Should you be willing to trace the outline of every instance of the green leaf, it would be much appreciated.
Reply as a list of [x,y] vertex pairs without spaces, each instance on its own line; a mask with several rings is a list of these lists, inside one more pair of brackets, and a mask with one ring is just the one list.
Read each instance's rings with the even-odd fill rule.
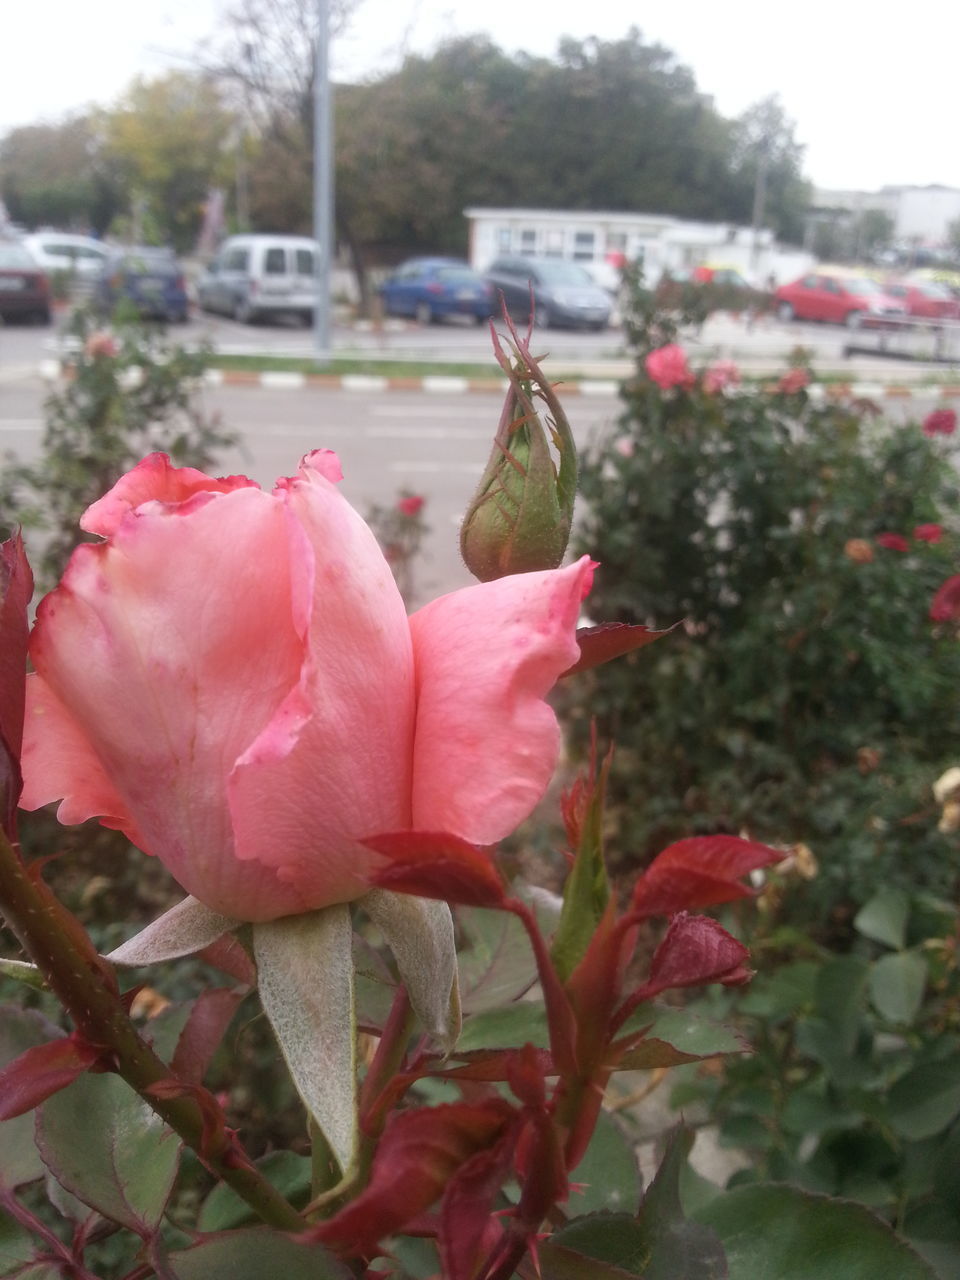
[[357,1149],[358,1125],[356,1094],[356,1030],[353,985],[352,930],[349,906],[338,904],[322,910],[253,925],[253,940],[261,1000],[301,1098],[331,1147],[344,1176],[353,1165]]
[[214,912],[189,895],[105,957],[116,965],[134,967],[152,964],[194,953],[209,945],[237,926],[239,922]]
[[[307,1201],[311,1185],[311,1159],[287,1150],[276,1150],[256,1162],[257,1169],[284,1197],[298,1207]],[[227,1183],[219,1182],[204,1201],[197,1222],[197,1230],[204,1232],[223,1231],[238,1227],[254,1220],[255,1214],[249,1205],[239,1197]]]
[[853,1052],[858,1036],[869,969],[868,962],[854,956],[842,956],[825,964],[818,975],[816,987],[817,1010],[821,1018],[830,1026],[837,1051],[848,1056]]
[[633,1211],[639,1203],[642,1190],[642,1183],[633,1146],[620,1125],[609,1113],[601,1111],[590,1143],[580,1163],[570,1175],[570,1181],[573,1186],[566,1211],[574,1217],[605,1209]]
[[645,1004],[635,1012],[625,1026],[624,1033],[652,1024],[647,1036],[637,1048],[627,1053],[618,1066],[617,1070],[650,1069],[662,1066],[670,1066],[723,1054],[749,1052],[749,1044],[729,1027],[702,1019],[686,1010],[661,1008]]
[[454,1056],[478,1049],[518,1048],[529,1042],[537,1048],[549,1048],[549,1034],[544,1006],[540,1002],[525,1001],[500,1009],[490,1010],[470,1018],[465,1022]]
[[526,993],[536,979],[536,966],[526,929],[514,913],[477,908],[459,907],[456,913],[457,921],[469,944],[459,950],[461,1002],[465,1016],[504,1006]]
[[145,1238],[153,1234],[159,1224],[176,1177],[181,1142],[148,1105],[118,1076],[106,1074],[87,1075],[44,1102],[37,1120],[37,1142],[45,1164],[67,1190],[107,1218],[119,1222]]
[[603,819],[606,784],[610,763],[609,754],[597,773],[594,760],[589,775],[577,780],[569,801],[571,808],[577,809],[580,826],[579,841],[572,868],[564,885],[562,915],[551,946],[551,955],[558,973],[563,981],[569,977],[585,954],[609,901],[610,889],[603,852]]
[[926,1063],[915,1068],[896,1082],[888,1094],[888,1111],[890,1123],[895,1132],[908,1139],[918,1141],[941,1132],[960,1114],[960,1064],[954,1059],[944,1062]]
[[860,909],[853,921],[854,927],[865,937],[898,950],[902,949],[905,944],[907,923],[910,909],[910,899],[904,891],[893,888],[880,890]]
[[0,1210],[0,1275],[6,1275],[17,1267],[29,1261],[35,1252],[35,1243],[31,1236],[12,1218]]
[[871,966],[868,985],[871,1000],[878,1013],[887,1021],[906,1026],[912,1025],[921,1007],[928,976],[928,966],[925,958],[916,951],[900,951],[883,957]]
[[755,1184],[739,1187],[715,1198],[696,1212],[697,1220],[715,1229],[727,1254],[729,1280],[892,1280],[937,1280],[934,1272],[904,1240],[862,1206],[803,1191],[787,1185]]
[[538,1245],[538,1259],[542,1280],[628,1280],[641,1273],[626,1270],[612,1264],[602,1262],[594,1258],[549,1240]]
[[[43,1176],[44,1168],[34,1141],[35,1111],[0,1123],[0,1185],[12,1189]],[[5,1006],[0,1009],[0,1067],[5,1067],[28,1049],[47,1042],[61,1034],[59,1030],[36,1013],[10,1006]]]
[[411,1005],[421,1024],[447,1053],[454,1046],[460,1030],[461,1019],[453,922],[449,906],[443,902],[375,888],[362,897],[359,904],[382,933],[395,959],[400,976],[409,996]]
[[[572,1221],[551,1237],[550,1245],[560,1247],[582,1258],[608,1263],[617,1268],[612,1275],[642,1276],[650,1259],[650,1253],[645,1232],[634,1216],[626,1213],[599,1212]],[[588,1276],[592,1272],[565,1271],[545,1272],[547,1277]],[[602,1276],[607,1273],[598,1270],[597,1275]]]
[[353,1272],[321,1246],[296,1243],[288,1236],[263,1228],[253,1228],[212,1237],[189,1249],[169,1254],[171,1280],[211,1280],[226,1276],[233,1280],[263,1280],[267,1276],[285,1280],[352,1280]]

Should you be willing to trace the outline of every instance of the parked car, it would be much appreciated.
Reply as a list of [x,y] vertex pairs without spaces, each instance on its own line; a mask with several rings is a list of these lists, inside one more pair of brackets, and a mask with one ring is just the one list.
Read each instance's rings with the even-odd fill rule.
[[22,238],[22,243],[41,267],[49,273],[55,272],[91,281],[100,275],[110,254],[110,248],[101,242],[87,236],[49,231],[30,233]]
[[778,317],[785,322],[796,319],[841,323],[851,328],[879,324],[905,317],[906,310],[901,300],[888,295],[880,284],[865,276],[849,276],[832,272],[816,271],[777,289],[775,295]]
[[541,329],[557,326],[584,327],[598,331],[608,327],[612,306],[611,297],[596,285],[585,268],[578,263],[560,259],[521,256],[497,258],[485,274],[496,295],[501,294],[511,315],[523,321],[529,315],[532,289],[535,323]]
[[424,257],[408,260],[382,283],[380,290],[386,315],[414,317],[421,324],[433,323],[453,315],[471,316],[478,325],[490,317],[494,309],[492,288],[463,260],[440,257]]
[[960,319],[960,304],[945,284],[924,280],[917,280],[887,281],[883,287],[888,295],[899,300],[909,316],[920,318],[939,319]]
[[141,318],[164,320],[173,323],[186,323],[189,313],[189,302],[182,268],[170,249],[144,246],[115,249],[107,260],[95,285],[95,301],[101,308],[111,311],[121,302],[129,304]]
[[4,322],[15,317],[48,325],[51,320],[51,305],[49,280],[46,274],[38,265],[30,253],[20,243],[12,241],[0,241],[0,317]]
[[252,323],[258,319],[291,313],[307,325],[312,324],[317,298],[316,275],[316,254],[320,251],[317,242],[306,237],[266,234],[230,236],[223,244],[197,283],[198,302],[201,310],[229,315],[242,323]]
[[738,268],[726,265],[712,264],[702,264],[692,270],[691,279],[697,283],[709,283],[748,290],[752,287]]

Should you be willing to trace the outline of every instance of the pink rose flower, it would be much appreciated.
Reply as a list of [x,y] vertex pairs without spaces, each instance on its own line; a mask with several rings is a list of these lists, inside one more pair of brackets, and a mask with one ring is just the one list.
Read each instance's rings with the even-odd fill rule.
[[777,388],[778,392],[785,394],[794,394],[808,386],[810,381],[810,375],[808,370],[804,368],[794,368],[780,378]]
[[952,435],[956,431],[957,421],[957,413],[951,409],[938,409],[930,412],[923,421],[922,427],[923,433],[929,437],[939,435]]
[[737,385],[741,379],[740,370],[734,361],[718,361],[707,369],[703,376],[703,388],[709,394],[716,394],[722,391],[727,387]]
[[96,331],[88,336],[84,345],[84,353],[91,359],[106,357],[113,358],[119,353],[119,345],[116,339],[111,333],[104,331]]
[[409,495],[399,499],[396,505],[398,512],[410,518],[415,518],[423,508],[425,504],[425,498],[419,495]]
[[629,437],[619,437],[613,443],[613,448],[619,455],[625,459],[629,459],[634,455],[636,446],[634,440]]
[[912,537],[916,540],[922,541],[933,544],[939,543],[942,540],[944,531],[940,524],[931,522],[918,525],[914,528]]
[[960,621],[960,574],[952,576],[945,581],[936,592],[930,607],[930,619],[937,622]]
[[106,540],[77,547],[58,587],[42,601],[31,640],[24,752],[24,807],[33,809],[60,798],[59,820],[72,824],[94,817],[160,858],[188,893],[227,917],[257,922],[352,900],[364,894],[378,857],[361,842],[378,834],[408,830],[451,832],[480,845],[499,841],[529,814],[549,783],[559,753],[559,728],[543,697],[579,656],[575,623],[594,568],[588,557],[567,568],[506,577],[442,596],[410,617],[372,532],[335,487],[342,474],[335,454],[315,450],[269,494],[244,477],[216,479],[151,454],[86,511],[81,526]]
[[646,357],[645,366],[648,374],[652,381],[665,390],[675,386],[688,387],[694,383],[694,377],[688,365],[686,356],[682,348],[674,343],[654,350]]
[[876,535],[875,541],[878,545],[887,549],[899,552],[907,552],[909,549],[909,545],[905,537],[899,534],[891,532],[884,532]]

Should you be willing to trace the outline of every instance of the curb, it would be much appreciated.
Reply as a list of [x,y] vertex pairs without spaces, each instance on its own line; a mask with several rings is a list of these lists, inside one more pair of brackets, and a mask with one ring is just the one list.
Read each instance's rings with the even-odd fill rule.
[[[477,379],[449,375],[387,376],[364,374],[325,375],[286,371],[223,370],[214,368],[207,371],[202,381],[209,387],[237,387],[297,391],[312,389],[367,393],[410,391],[426,394],[504,393],[509,385],[506,379]],[[835,399],[905,400],[915,398],[960,399],[960,384],[915,383],[911,384],[886,384],[873,382],[820,383],[815,381],[806,389],[812,398]],[[560,394],[589,397],[616,397],[625,379],[583,378],[568,379],[554,385]],[[72,366],[54,359],[40,361],[38,372],[47,382],[72,375]],[[778,379],[765,380],[760,378],[757,385],[767,389],[775,388]],[[137,369],[127,370],[129,385],[137,385]]]

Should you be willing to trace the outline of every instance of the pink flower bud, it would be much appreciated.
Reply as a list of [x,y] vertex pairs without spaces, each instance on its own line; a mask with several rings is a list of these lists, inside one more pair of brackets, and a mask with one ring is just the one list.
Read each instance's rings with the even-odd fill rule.
[[903,553],[909,551],[909,545],[906,538],[899,534],[892,532],[884,532],[876,535],[875,541],[878,545],[887,549]]

